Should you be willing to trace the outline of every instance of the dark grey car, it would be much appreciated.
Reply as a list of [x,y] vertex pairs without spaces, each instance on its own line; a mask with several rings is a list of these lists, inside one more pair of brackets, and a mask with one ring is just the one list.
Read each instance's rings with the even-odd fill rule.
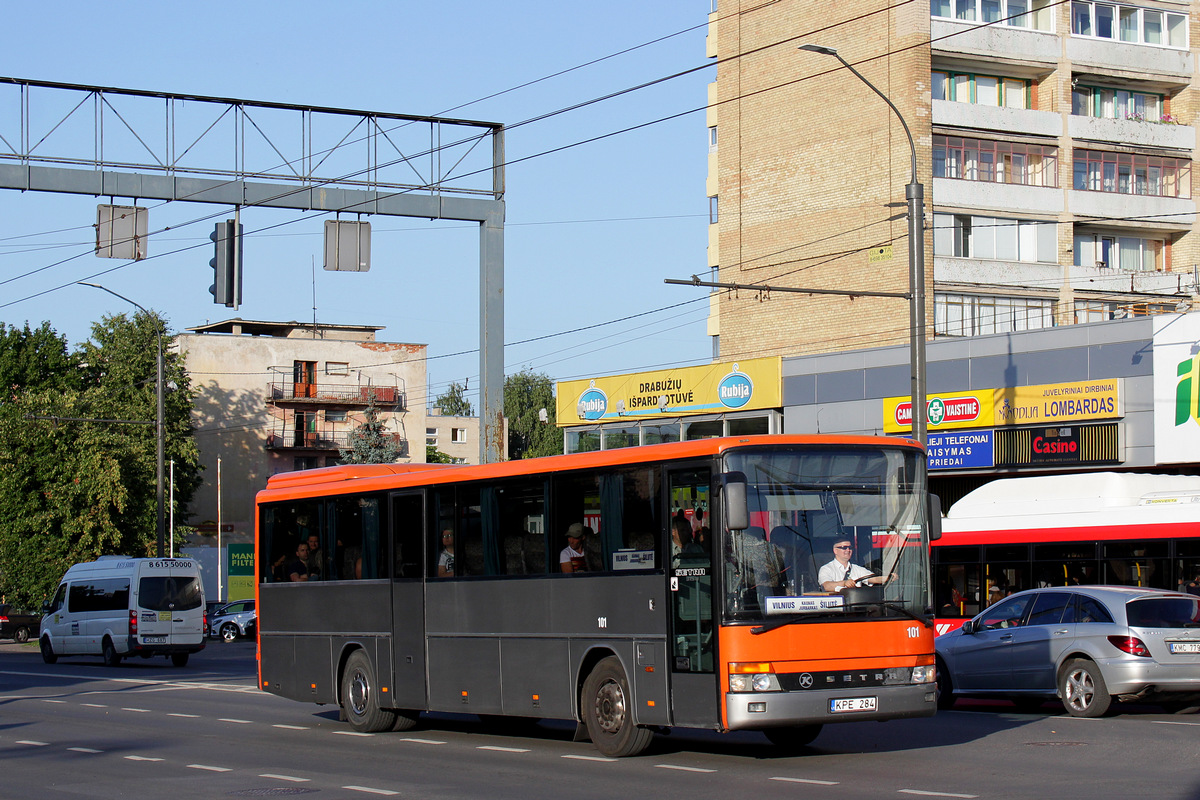
[[257,625],[257,617],[255,600],[241,600],[228,603],[215,611],[210,617],[209,636],[218,636],[227,642],[231,642],[242,636],[253,636]]
[[1058,697],[1072,716],[1095,717],[1105,714],[1113,700],[1144,700],[1178,708],[1200,701],[1200,596],[1126,586],[1074,586],[1027,590],[1002,599],[957,629],[935,639],[940,708],[948,708],[957,696],[995,696],[1013,700],[1020,706],[1039,706],[1047,697]]

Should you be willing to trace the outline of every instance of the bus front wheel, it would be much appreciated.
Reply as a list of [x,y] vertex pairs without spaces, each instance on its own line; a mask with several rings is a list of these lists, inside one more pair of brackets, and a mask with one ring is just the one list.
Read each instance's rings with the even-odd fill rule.
[[341,703],[346,719],[355,730],[362,732],[378,732],[391,729],[395,721],[394,714],[379,707],[378,690],[370,661],[363,651],[359,650],[352,653],[346,663],[342,679],[341,694]]
[[652,731],[634,724],[633,707],[627,679],[618,659],[614,655],[599,661],[584,683],[582,699],[582,710],[588,733],[593,743],[602,754],[612,757],[625,757],[638,755],[647,748],[653,737]]

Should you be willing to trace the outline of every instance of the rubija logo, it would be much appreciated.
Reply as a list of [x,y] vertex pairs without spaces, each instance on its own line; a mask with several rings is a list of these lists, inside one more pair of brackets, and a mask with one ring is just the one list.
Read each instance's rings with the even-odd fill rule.
[[1200,424],[1200,354],[1180,363],[1177,368],[1177,373],[1180,379],[1177,385],[1176,392],[1175,421],[1176,426],[1183,425],[1190,419]]

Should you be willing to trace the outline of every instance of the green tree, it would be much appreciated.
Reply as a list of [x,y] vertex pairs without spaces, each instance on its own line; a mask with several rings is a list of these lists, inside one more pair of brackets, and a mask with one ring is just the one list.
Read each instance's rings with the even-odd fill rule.
[[399,454],[399,448],[395,438],[386,432],[386,424],[379,419],[379,412],[376,402],[375,392],[368,394],[368,403],[364,413],[365,420],[353,429],[348,436],[348,447],[341,450],[342,462],[353,464],[373,464],[394,462]]
[[[508,427],[508,457],[514,460],[563,453],[563,434],[555,425],[556,414],[553,384],[549,376],[526,369],[506,377],[504,396],[504,411]],[[545,409],[546,420],[542,421],[540,412]]]
[[[186,505],[199,482],[198,458],[190,424],[192,392],[177,355],[170,353],[164,323],[157,315],[111,316],[93,326],[93,339],[65,360],[65,342],[58,348],[44,338],[47,370],[28,375],[0,415],[0,592],[19,605],[35,607],[52,592],[63,571],[73,563],[106,554],[154,555],[156,542],[156,451],[153,425],[120,424],[104,420],[153,421],[156,407],[156,337],[163,336],[167,378],[173,388],[166,396],[166,458],[175,460],[176,503]],[[19,350],[28,343],[11,332],[0,338],[0,364],[20,363]],[[45,324],[35,333],[41,335],[50,330]]]
[[10,400],[27,388],[77,388],[79,384],[79,373],[77,360],[68,354],[67,340],[57,335],[47,321],[35,330],[31,330],[27,321],[22,329],[9,327],[0,321],[0,403]]
[[426,463],[448,464],[453,462],[452,457],[439,450],[433,445],[426,445]]
[[465,386],[456,382],[451,382],[447,390],[435,399],[434,406],[440,409],[442,414],[446,416],[456,416],[469,417],[475,415],[470,401],[466,399],[465,394],[466,390]]

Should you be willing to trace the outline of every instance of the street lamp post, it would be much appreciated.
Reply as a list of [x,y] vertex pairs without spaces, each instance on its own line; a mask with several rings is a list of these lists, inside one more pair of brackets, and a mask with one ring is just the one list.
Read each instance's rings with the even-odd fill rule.
[[924,189],[918,178],[915,142],[906,122],[892,101],[840,55],[835,49],[812,44],[798,46],[802,50],[832,56],[885,101],[898,118],[908,139],[911,153],[911,179],[906,188],[909,252],[909,290],[912,436],[923,446],[927,443],[925,311],[924,242]]
[[[162,349],[162,332],[161,327],[156,333],[156,418],[155,422],[156,440],[156,547],[157,557],[163,558],[165,549],[164,464],[165,438],[164,413],[164,365]],[[151,313],[138,303],[106,287],[96,284],[80,281],[78,284],[103,290],[135,306],[149,317]]]

